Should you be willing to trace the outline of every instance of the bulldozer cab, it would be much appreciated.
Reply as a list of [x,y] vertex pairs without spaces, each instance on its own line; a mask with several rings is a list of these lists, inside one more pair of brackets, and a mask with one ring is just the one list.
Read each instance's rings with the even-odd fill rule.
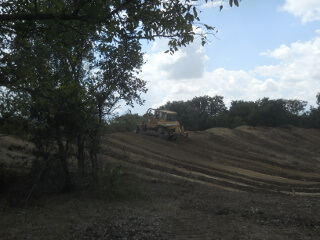
[[144,120],[142,123],[138,124],[136,128],[136,132],[148,132],[153,131],[159,135],[165,137],[169,138],[174,139],[178,136],[187,136],[187,132],[185,132],[183,126],[181,126],[177,119],[177,113],[169,110],[155,109],[149,108],[145,115],[144,116]]
[[164,121],[173,122],[177,121],[177,114],[174,112],[164,111],[160,110],[159,117],[159,119]]
[[[145,116],[148,124],[153,124],[160,123],[171,122],[169,123],[177,122],[177,114],[178,113],[167,110],[153,109],[149,108]],[[178,122],[177,124],[179,124]]]

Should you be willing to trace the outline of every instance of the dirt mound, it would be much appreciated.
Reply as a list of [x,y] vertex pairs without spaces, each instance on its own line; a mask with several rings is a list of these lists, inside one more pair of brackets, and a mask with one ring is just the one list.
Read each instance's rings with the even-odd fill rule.
[[177,141],[168,141],[151,136],[129,133],[117,133],[106,137],[103,141],[106,155],[102,156],[106,160],[114,158],[133,169],[142,177],[168,182],[180,179],[189,182],[194,182],[231,191],[260,192],[277,192],[296,195],[303,195],[320,196],[320,150],[319,146],[320,138],[320,130],[301,129],[293,127],[274,128],[242,126],[235,129],[213,128],[203,132],[189,132],[189,139],[181,139]]
[[218,135],[232,135],[232,133],[233,133],[231,129],[225,128],[212,128],[205,131],[206,132]]
[[[45,203],[37,204],[33,207],[12,209],[0,201],[1,215],[0,222],[4,227],[0,229],[0,239],[168,239],[231,239],[284,239],[288,240],[317,239],[320,234],[319,208],[320,182],[320,151],[319,147],[320,135],[319,130],[301,129],[288,126],[280,128],[272,128],[243,126],[235,129],[216,128],[201,132],[189,132],[189,138],[176,141],[168,141],[152,136],[130,133],[118,133],[104,136],[100,157],[105,161],[122,165],[124,171],[133,173],[143,189],[140,198],[123,201],[108,201],[78,192],[54,196],[47,196]],[[30,146],[12,137],[0,136],[0,161],[13,164],[26,162],[25,156],[31,158]]]
[[[101,158],[106,161],[121,163],[141,178],[157,181],[167,182],[184,181],[237,192],[263,192],[272,193],[276,192],[297,195],[320,196],[320,131],[313,129],[302,129],[291,126],[287,126],[279,128],[241,126],[235,129],[217,128],[209,129],[203,132],[189,132],[189,138],[175,141],[169,141],[152,136],[130,133],[116,133],[104,137],[102,144]],[[0,163],[8,167],[12,166],[24,169],[30,168],[32,155],[32,145],[10,136],[0,135]]]

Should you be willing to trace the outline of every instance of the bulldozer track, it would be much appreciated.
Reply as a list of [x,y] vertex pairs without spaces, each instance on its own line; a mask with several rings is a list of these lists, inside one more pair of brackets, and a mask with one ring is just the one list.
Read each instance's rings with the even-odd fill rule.
[[182,139],[178,141],[169,141],[151,136],[131,133],[118,133],[105,137],[103,144],[103,152],[105,160],[112,159],[127,165],[129,169],[135,169],[134,171],[139,177],[166,182],[181,180],[188,182],[193,182],[232,191],[279,193],[301,195],[320,196],[320,161],[319,157],[320,153],[317,146],[320,141],[320,131],[294,128],[290,129],[284,128],[252,128],[244,126],[233,130],[213,129],[206,132],[190,132],[190,139]]
[[[113,190],[126,191],[130,192],[132,186],[133,194],[121,201],[107,200],[104,193],[96,199],[89,189],[90,197],[77,193],[71,196],[54,196],[49,202],[56,206],[51,212],[61,209],[61,202],[67,203],[66,207],[70,208],[65,217],[59,215],[59,219],[68,219],[70,211],[73,220],[76,212],[81,220],[85,216],[93,216],[87,227],[72,227],[69,234],[65,239],[184,239],[283,239],[287,240],[318,239],[320,235],[319,207],[320,187],[320,131],[313,129],[301,129],[292,127],[274,128],[243,126],[235,129],[216,128],[201,132],[189,132],[189,138],[170,141],[154,136],[131,133],[116,133],[103,136],[99,157],[106,175],[115,168],[120,175],[115,177],[118,181],[112,183]],[[21,156],[27,156],[31,159],[32,147],[21,141],[4,135],[0,140],[0,155],[2,162],[12,167],[25,162],[24,168],[32,165]],[[16,222],[20,222],[21,214],[13,214],[10,208],[6,213],[5,224],[15,215],[18,219],[12,222],[12,232],[16,232]],[[33,237],[29,234],[35,230],[33,226],[26,234],[26,238]],[[73,211],[73,206],[81,206],[78,211]],[[31,208],[30,217],[35,215],[34,208]],[[46,208],[37,207],[42,214]],[[56,201],[64,197],[68,199]],[[45,216],[51,216],[49,211]],[[48,226],[52,226],[51,219]],[[107,182],[105,187],[110,187]],[[107,177],[103,181],[109,181]],[[41,234],[44,228],[40,228]]]

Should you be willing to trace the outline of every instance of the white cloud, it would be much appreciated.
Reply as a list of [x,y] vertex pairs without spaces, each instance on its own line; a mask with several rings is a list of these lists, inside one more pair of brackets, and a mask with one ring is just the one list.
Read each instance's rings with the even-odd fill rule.
[[143,67],[142,72],[140,77],[147,80],[148,93],[144,96],[146,103],[143,109],[139,110],[141,115],[147,107],[157,107],[162,105],[169,101],[189,100],[196,96],[210,95],[209,96],[219,95],[223,96],[226,104],[229,105],[232,100],[239,100],[254,101],[260,98],[267,97],[274,99],[278,98],[306,100],[310,105],[315,105],[315,96],[320,90],[320,36],[309,41],[303,42],[298,41],[288,46],[282,45],[273,50],[269,50],[263,54],[269,57],[279,59],[279,64],[260,66],[250,71],[230,71],[223,68],[219,68],[212,71],[205,71],[204,63],[207,58],[204,50],[201,45],[194,44],[177,52],[173,55],[163,53],[163,51],[158,52],[160,44],[157,40],[155,43],[154,52],[145,56],[147,62]]
[[269,51],[268,54],[269,55],[277,59],[290,59],[292,57],[291,53],[292,53],[290,48],[285,45],[281,45],[279,48],[272,52]]
[[225,9],[229,8],[229,1],[224,1],[220,0],[216,1],[212,0],[209,0],[208,2],[201,4],[201,7],[204,8],[215,8],[219,9],[220,12],[220,6],[223,6],[223,9]]
[[210,8],[215,7],[213,8],[217,7],[220,7],[221,5],[225,5],[224,2],[220,1],[209,1],[201,5],[202,8]]
[[172,55],[164,52],[167,48],[167,43],[162,40],[155,42],[152,48],[152,53],[145,55],[146,64],[143,67],[143,72],[149,72],[147,77],[151,75],[156,75],[155,78],[160,77],[163,79],[178,81],[187,79],[202,78],[204,71],[204,62],[209,58],[205,55],[204,48],[200,45],[194,43],[186,47],[181,48],[180,50],[176,52]]
[[204,54],[203,50],[198,51],[195,47],[191,46],[185,48],[178,53],[177,54],[178,57],[171,57],[176,59],[174,61],[170,61],[160,64],[159,68],[162,72],[166,72],[169,79],[177,80],[182,79],[199,78],[203,76],[204,68],[204,62],[207,58]]
[[306,42],[300,42],[300,41],[293,43],[289,46],[283,45],[273,51],[268,51],[268,56],[279,59],[280,63],[276,65],[261,66],[256,68],[254,71],[260,77],[266,77],[274,79],[277,79],[276,85],[278,86],[279,91],[284,98],[297,98],[302,100],[306,100],[310,103],[314,105],[316,93],[320,91],[320,37],[318,37]]
[[281,8],[281,10],[283,10],[293,14],[294,15],[301,18],[302,23],[305,23],[315,21],[319,21],[320,19],[320,1],[318,0],[290,0],[286,0],[284,4]]
[[268,51],[267,55],[280,60],[280,63],[277,65],[261,66],[256,68],[255,72],[259,74],[260,76],[273,77],[286,82],[313,81],[320,81],[314,77],[319,76],[320,72],[320,37],[318,37],[306,42],[300,42],[300,41],[293,43],[289,46],[283,45],[273,51]]

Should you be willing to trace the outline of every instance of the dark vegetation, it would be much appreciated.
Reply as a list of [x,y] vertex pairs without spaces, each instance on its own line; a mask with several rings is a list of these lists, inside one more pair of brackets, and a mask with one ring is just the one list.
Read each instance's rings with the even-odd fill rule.
[[141,116],[137,114],[126,113],[126,114],[112,118],[106,125],[105,130],[107,133],[124,132],[133,131],[135,128],[136,130],[136,124],[144,120],[143,116]]
[[[126,0],[31,0],[0,0],[0,181],[1,239],[188,239],[182,234],[196,233],[204,229],[216,232],[224,238],[230,231],[229,240],[239,236],[239,231],[232,232],[238,222],[248,219],[243,232],[254,224],[266,222],[287,229],[288,223],[296,237],[318,235],[319,223],[307,214],[318,210],[316,200],[282,199],[280,195],[270,201],[265,196],[259,205],[252,200],[260,195],[240,195],[211,188],[199,189],[198,185],[180,181],[175,183],[150,180],[146,182],[125,171],[120,162],[131,158],[125,148],[113,152],[109,146],[102,146],[102,136],[107,132],[128,131],[142,116],[127,114],[106,122],[121,101],[130,106],[135,102],[143,104],[140,94],[146,91],[144,80],[137,77],[143,63],[140,40],[152,41],[158,37],[169,38],[168,52],[172,53],[191,42],[198,36],[204,45],[209,35],[214,33],[214,28],[202,23],[198,15],[199,11],[193,0],[179,1],[152,0],[148,1]],[[292,116],[291,121],[306,127],[319,127],[319,107],[304,111],[305,103],[298,100],[290,104],[275,100],[264,99],[255,103],[235,102],[228,111],[221,96],[211,98],[206,96],[191,101],[169,103],[165,107],[177,111],[181,116],[181,121],[191,130],[199,130],[214,126],[225,126],[232,127],[242,124],[261,124],[270,109],[276,108],[274,118],[269,117],[269,124],[283,124],[283,116]],[[140,202],[105,201],[111,199],[132,199],[140,195],[141,186],[147,188]],[[256,237],[261,228],[244,236],[257,239],[268,235],[267,231]],[[193,31],[193,26],[201,27],[207,32],[199,35]],[[114,160],[115,164],[105,163],[98,154]],[[302,214],[289,216],[297,205]],[[284,208],[274,209],[281,202],[289,203]],[[239,6],[238,0],[229,0],[229,4]],[[301,229],[305,231],[303,235],[295,234]],[[195,217],[200,221],[193,225]],[[207,108],[205,101],[211,102]],[[279,216],[282,211],[287,214]],[[222,217],[229,215],[228,219]]]
[[[41,189],[46,192],[65,192],[74,189],[78,184],[92,186],[99,182],[103,167],[98,157],[101,144],[101,136],[106,132],[131,131],[133,126],[141,117],[137,115],[127,114],[106,122],[121,101],[128,105],[143,104],[140,94],[147,91],[144,80],[137,77],[144,60],[140,40],[151,41],[158,37],[169,38],[168,51],[172,54],[198,37],[205,45],[208,36],[214,34],[215,28],[202,23],[198,15],[200,9],[191,1],[165,1],[157,0],[144,2],[123,0],[105,1],[66,1],[60,0],[44,1],[40,0],[30,1],[13,1],[0,1],[0,129],[2,133],[15,135],[32,143],[35,159],[29,176],[19,176],[18,180],[28,197],[34,195],[36,189]],[[245,124],[256,126],[260,125],[273,126],[288,124],[305,127],[319,127],[319,107],[305,111],[306,103],[298,100],[270,100],[266,98],[254,102],[234,101],[228,111],[221,96],[203,96],[184,102],[169,102],[164,107],[178,112],[182,124],[189,130],[203,130],[214,126],[233,127]],[[16,182],[14,175],[1,166],[1,180],[4,192],[9,188],[7,182]],[[206,31],[200,34],[194,32],[193,26],[201,27]],[[230,0],[228,4],[239,6],[238,1]]]
[[[290,125],[302,128],[320,128],[320,93],[316,95],[317,103],[317,107],[310,106],[310,109],[306,110],[308,102],[300,100],[273,99],[265,98],[254,101],[247,101],[239,100],[231,102],[231,106],[227,109],[222,96],[217,96],[211,97],[207,96],[195,97],[191,100],[185,101],[178,101],[168,102],[159,108],[177,112],[179,121],[188,131],[202,131],[211,128],[218,127],[235,128],[239,126],[246,125],[255,127],[256,126],[276,127]],[[143,117],[136,114],[127,113],[114,118],[108,123],[106,128],[107,132],[123,132],[132,131],[136,125],[137,122],[142,121]]]
[[[172,54],[198,37],[203,45],[208,41],[206,37],[214,34],[214,27],[202,23],[198,15],[200,11],[193,1],[172,1],[154,0],[150,1],[106,0],[91,1],[83,0],[54,0],[48,1],[42,0],[26,1],[14,0],[0,2],[0,128],[3,133],[17,135],[34,144],[33,153],[36,159],[31,174],[30,181],[25,181],[24,177],[19,178],[21,182],[30,184],[24,187],[32,195],[38,183],[48,182],[53,191],[64,192],[72,190],[77,183],[76,176],[80,179],[89,178],[91,183],[98,182],[102,167],[98,157],[105,121],[122,101],[129,106],[134,103],[143,104],[140,94],[147,91],[146,82],[138,77],[143,61],[143,54],[141,50],[141,40],[151,41],[162,37],[168,39],[168,52]],[[12,178],[7,174],[1,174],[2,182]],[[203,33],[195,33],[193,26],[203,28]],[[229,4],[239,5],[237,0],[230,0]],[[115,130],[123,127],[114,125]]]
[[320,93],[318,93],[316,97],[318,107],[313,107],[311,106],[309,110],[306,109],[307,103],[306,101],[297,100],[275,99],[264,98],[256,101],[244,101],[240,100],[236,101],[232,101],[229,109],[227,109],[223,101],[223,96],[218,96],[210,97],[208,96],[196,97],[188,101],[175,101],[166,103],[162,108],[171,110],[177,112],[179,117],[180,123],[185,126],[186,129],[195,131],[200,130],[204,130],[215,127],[223,127],[234,128],[242,125],[276,127],[286,125],[291,125],[304,128],[320,128]]

